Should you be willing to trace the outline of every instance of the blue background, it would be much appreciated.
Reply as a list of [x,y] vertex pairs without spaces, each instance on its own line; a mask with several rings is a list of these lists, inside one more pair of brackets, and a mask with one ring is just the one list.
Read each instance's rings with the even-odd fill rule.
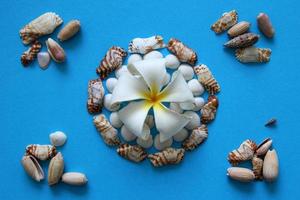
[[[295,0],[285,1],[208,1],[134,1],[130,0],[124,1],[2,1],[0,2],[1,34],[1,63],[0,80],[1,166],[0,199],[137,199],[300,199],[299,182],[300,178],[298,165],[300,161],[299,142],[299,76],[300,70],[299,51],[300,37],[299,2]],[[146,37],[160,33],[167,41],[172,36],[180,39],[197,51],[200,62],[208,65],[221,85],[223,91],[219,94],[220,104],[217,118],[209,127],[209,138],[200,148],[186,155],[183,163],[177,166],[155,169],[146,161],[141,164],[133,164],[121,158],[103,143],[92,123],[92,116],[88,114],[86,109],[87,87],[88,80],[96,78],[95,70],[107,49],[113,45],[127,46],[129,41],[135,37]],[[63,43],[67,56],[67,62],[63,64],[51,63],[46,71],[41,70],[36,62],[26,69],[20,63],[20,56],[27,47],[23,46],[18,34],[20,28],[36,17],[47,11],[54,11],[64,19],[64,24],[73,18],[80,19],[82,26],[81,32],[71,40]],[[256,46],[272,48],[272,55],[270,63],[246,65],[236,61],[232,51],[223,49],[222,44],[228,39],[226,34],[217,36],[210,30],[210,26],[222,13],[236,8],[240,20],[246,20],[252,23],[251,31],[258,32],[256,25],[256,15],[262,11],[268,13],[276,30],[275,38],[271,41],[262,36]],[[89,182],[85,187],[74,187],[61,184],[49,188],[47,182],[37,183],[31,180],[25,173],[20,163],[26,144],[49,142],[48,134],[59,129],[68,134],[67,144],[60,149],[64,155],[67,171],[80,171],[87,174]],[[226,170],[229,165],[226,159],[228,152],[235,148],[244,140],[249,138],[259,142],[266,137],[272,137],[280,160],[280,176],[275,183],[256,182],[245,184],[229,180],[226,175]],[[264,122],[272,117],[278,118],[278,125],[274,128],[264,128]],[[61,27],[54,32],[52,38],[56,36]],[[42,166],[47,169],[47,162]]]

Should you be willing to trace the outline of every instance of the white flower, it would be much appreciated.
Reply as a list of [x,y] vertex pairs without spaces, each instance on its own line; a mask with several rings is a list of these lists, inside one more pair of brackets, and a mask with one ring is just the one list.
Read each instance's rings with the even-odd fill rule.
[[150,132],[145,131],[144,122],[150,109],[153,108],[156,128],[160,133],[160,141],[163,142],[170,138],[185,126],[190,120],[190,118],[171,110],[161,103],[166,102],[174,102],[178,103],[185,102],[193,102],[193,95],[183,77],[181,73],[176,73],[173,80],[163,89],[163,84],[166,73],[167,73],[165,65],[165,59],[153,59],[149,60],[144,60],[132,63],[127,66],[130,73],[126,73],[119,78],[118,82],[113,91],[112,96],[112,103],[129,102],[127,106],[120,110],[118,114],[120,119],[129,130],[138,137],[147,138]]

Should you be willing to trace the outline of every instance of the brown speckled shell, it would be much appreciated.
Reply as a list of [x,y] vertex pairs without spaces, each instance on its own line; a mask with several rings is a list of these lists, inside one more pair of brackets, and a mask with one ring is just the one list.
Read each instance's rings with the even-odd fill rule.
[[256,179],[261,180],[263,179],[262,172],[263,164],[263,160],[255,155],[252,160],[253,171]]
[[181,148],[179,149],[172,148],[168,148],[160,152],[152,154],[151,153],[148,157],[150,161],[154,167],[158,167],[167,165],[172,164],[177,164],[181,162],[184,156],[184,154],[185,150]]
[[251,46],[256,43],[259,39],[259,35],[252,33],[245,33],[243,34],[238,36],[230,40],[224,44],[225,47],[232,48],[242,48],[246,47]]
[[181,62],[185,62],[191,65],[194,65],[197,61],[197,56],[196,52],[184,44],[180,41],[176,39],[172,38],[171,38],[168,43],[168,50],[174,54]]
[[225,12],[222,16],[222,17],[217,20],[211,27],[211,28],[214,32],[218,34],[223,32],[225,31],[237,23],[238,17],[237,11],[233,10],[229,12]]
[[216,80],[207,66],[203,64],[200,65],[196,66],[195,65],[194,69],[196,76],[197,74],[198,80],[204,87],[209,93],[211,95],[213,95],[221,91],[220,86]]
[[35,144],[31,144],[26,147],[26,155],[31,155],[40,160],[46,160],[51,158],[55,156],[57,152],[55,146],[49,145],[43,145]]
[[30,63],[36,59],[37,55],[40,51],[42,47],[42,44],[40,42],[36,40],[29,49],[22,54],[21,59],[21,64],[22,62],[23,66],[26,66],[30,64]]
[[207,124],[214,120],[216,116],[217,109],[219,104],[218,100],[216,96],[209,96],[207,103],[202,107],[200,111],[201,113],[201,121],[203,124]]
[[236,52],[236,57],[240,62],[245,63],[255,62],[260,63],[265,62],[269,62],[271,54],[271,49],[265,48],[247,47],[249,48],[237,49]]
[[141,147],[137,145],[121,144],[117,150],[117,153],[121,156],[131,161],[136,162],[140,162],[144,160],[147,156],[147,154],[145,150]]
[[104,90],[101,79],[96,79],[94,80],[90,80],[88,86],[88,93],[87,108],[89,113],[97,113],[101,111],[103,104]]
[[228,161],[233,165],[237,165],[239,163],[243,161],[251,160],[253,158],[255,150],[256,150],[257,146],[254,141],[248,139],[242,143],[238,149],[234,150],[233,151],[229,153],[228,157]]
[[204,142],[208,136],[208,130],[207,125],[203,124],[199,127],[194,129],[189,137],[183,142],[182,146],[185,150],[189,151],[193,150],[199,146],[202,142]]

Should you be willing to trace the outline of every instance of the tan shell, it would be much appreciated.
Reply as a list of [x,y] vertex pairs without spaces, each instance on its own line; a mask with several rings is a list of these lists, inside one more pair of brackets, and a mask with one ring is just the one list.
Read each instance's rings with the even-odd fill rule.
[[217,97],[213,95],[209,96],[208,100],[205,104],[201,109],[200,111],[201,113],[201,123],[206,124],[207,124],[214,120],[216,116],[217,109],[219,104]]
[[80,186],[81,185],[85,185],[88,181],[88,180],[85,174],[77,172],[67,172],[69,173],[64,173],[62,176],[62,182],[72,185]]
[[110,73],[119,68],[122,66],[123,60],[127,55],[127,53],[123,48],[115,46],[112,46],[107,52],[105,56],[100,63],[100,64],[96,70],[96,72],[100,77],[102,80],[107,77]]
[[243,34],[238,36],[230,40],[224,44],[225,47],[230,48],[242,48],[246,47],[251,46],[256,43],[259,39],[259,35],[252,33],[245,33]]
[[103,114],[99,115],[94,117],[94,123],[96,127],[96,128],[102,137],[105,143],[110,146],[116,146],[120,144],[120,140],[117,133],[117,130],[114,128],[112,126]]
[[21,162],[24,168],[24,169],[29,176],[36,181],[39,182],[44,179],[44,174],[43,170],[40,165],[36,159],[36,158],[31,155],[26,155],[22,158]]
[[75,35],[80,29],[80,21],[78,20],[71,20],[59,33],[57,37],[60,41],[64,41],[69,39]]
[[57,42],[50,38],[48,38],[47,42],[46,40],[46,45],[49,53],[52,59],[56,62],[60,63],[65,61],[66,57],[65,51],[64,50]]
[[197,74],[198,80],[204,87],[209,93],[209,94],[213,95],[219,92],[220,92],[220,87],[218,83],[212,74],[210,70],[206,65],[202,64],[201,65],[195,66],[194,69],[196,76]]
[[131,161],[136,162],[140,162],[144,160],[147,156],[147,154],[145,150],[141,147],[137,145],[121,144],[117,150],[117,153],[124,158],[125,158]]
[[244,33],[248,31],[250,27],[250,23],[245,21],[241,21],[243,22],[240,22],[236,24],[229,29],[227,33],[229,36],[230,37],[235,37]]
[[256,179],[261,180],[262,180],[263,176],[262,175],[263,164],[263,160],[255,155],[252,160],[253,171]]
[[223,14],[211,27],[211,28],[214,32],[218,34],[223,32],[225,31],[237,23],[238,17],[237,11],[233,10],[232,11],[223,13]]
[[191,65],[194,65],[197,61],[197,56],[196,52],[184,44],[180,41],[174,38],[171,38],[168,43],[168,50],[174,54],[181,62],[185,62]]
[[60,25],[63,21],[56,13],[52,12],[47,12],[32,21],[20,30],[20,36],[24,44],[28,44],[36,40],[40,37],[44,35],[50,34],[54,31],[56,27]]
[[184,156],[184,154],[185,150],[181,148],[179,149],[172,148],[168,148],[160,152],[152,154],[151,154],[147,157],[151,160],[150,161],[154,167],[158,167],[171,164],[177,164],[181,162]]
[[64,161],[61,153],[59,152],[57,155],[52,158],[49,164],[48,173],[48,183],[49,185],[53,185],[59,182],[60,179],[63,173],[64,169]]
[[251,160],[253,158],[254,154],[255,151],[257,146],[256,146],[255,142],[248,139],[242,143],[238,149],[234,150],[233,151],[229,153],[228,157],[228,161],[233,165],[237,165],[239,163],[243,161]]
[[270,181],[270,182],[275,180],[278,176],[279,172],[279,166],[278,157],[276,152],[274,148],[273,150],[269,150],[266,155],[264,159],[263,168],[263,176],[266,181]]
[[272,145],[272,139],[270,138],[265,139],[261,144],[258,145],[258,146],[255,153],[256,153],[256,155],[260,156],[264,156],[270,148]]
[[26,153],[27,155],[31,155],[40,160],[46,160],[51,158],[55,156],[57,152],[55,147],[51,145],[47,145],[31,144],[26,147]]
[[269,18],[268,15],[264,13],[260,13],[257,17],[257,21],[258,27],[263,34],[269,38],[272,38],[274,36],[275,32],[275,31]]
[[250,182],[254,180],[255,178],[255,176],[252,170],[246,168],[238,167],[231,167],[227,169],[227,175],[231,178],[238,181],[245,182]]
[[97,113],[101,111],[103,106],[104,94],[105,93],[101,79],[97,79],[93,80],[90,80],[88,84],[88,93],[87,108],[89,113]]
[[147,38],[136,38],[132,40],[129,44],[128,50],[130,53],[134,53],[145,54],[156,49],[159,49],[165,47],[165,45],[163,42],[163,37],[159,35],[158,35]]
[[21,59],[21,64],[22,62],[23,66],[26,66],[30,64],[30,63],[36,59],[37,55],[40,51],[42,47],[42,44],[40,42],[36,40],[29,49],[22,54]]
[[237,49],[236,52],[236,57],[239,61],[243,63],[256,62],[256,63],[267,62],[270,60],[271,53],[271,49],[265,48],[247,47],[249,48]]
[[185,150],[190,151],[198,147],[203,141],[207,139],[208,135],[208,130],[207,125],[203,124],[201,126],[193,130],[190,136],[183,142],[182,146]]

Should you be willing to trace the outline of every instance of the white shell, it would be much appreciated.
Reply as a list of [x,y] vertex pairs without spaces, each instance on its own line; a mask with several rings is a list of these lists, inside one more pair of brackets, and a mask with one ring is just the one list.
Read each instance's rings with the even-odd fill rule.
[[83,185],[87,183],[88,181],[88,179],[87,179],[85,174],[77,172],[67,172],[69,173],[64,173],[62,176],[62,182],[72,185]]
[[137,54],[133,54],[129,56],[127,64],[128,64],[128,65],[141,60],[143,59],[141,55]]
[[166,63],[166,67],[172,69],[177,69],[179,67],[180,63],[180,62],[176,56],[172,54],[170,54],[165,57]]
[[120,109],[120,104],[118,103],[111,104],[112,100],[111,102],[112,98],[112,94],[106,94],[104,97],[104,107],[108,110],[114,112],[112,111],[116,111]]
[[128,130],[125,126],[124,124],[121,129],[121,134],[124,140],[128,142],[132,141],[136,139],[136,135],[135,135]]
[[151,37],[145,38],[135,38],[131,41],[129,45],[128,50],[131,53],[137,53],[144,54],[149,52],[155,49],[159,49],[165,47],[165,43],[164,45],[162,36],[158,35],[156,35]]
[[166,73],[166,74],[163,80],[163,86],[167,85],[170,81],[171,77],[169,73]]
[[153,136],[150,134],[147,139],[143,140],[145,139],[138,137],[136,141],[138,145],[139,145],[144,148],[150,148],[153,144]]
[[187,138],[188,134],[188,133],[187,129],[184,128],[182,129],[177,133],[173,136],[173,139],[177,142],[181,142]]
[[182,73],[182,74],[186,81],[187,80],[191,80],[194,76],[194,71],[192,67],[190,65],[186,64],[181,64],[178,69],[178,71]]
[[115,76],[118,78],[124,73],[129,73],[129,72],[126,65],[121,66],[119,69],[118,68],[115,72]]
[[112,93],[114,88],[115,88],[116,85],[118,80],[115,78],[110,78],[108,79],[107,79],[106,83],[106,87],[110,93]]
[[195,107],[194,107],[193,111],[198,111],[204,106],[205,102],[205,100],[201,97],[195,97],[194,99],[194,103]]
[[200,123],[200,119],[199,115],[196,112],[192,111],[188,111],[184,112],[184,115],[189,116],[187,117],[191,117],[191,118],[190,122],[184,127],[187,128],[189,130],[193,130],[193,129],[198,127],[202,124]]
[[49,62],[50,64],[50,56],[48,52],[41,52],[37,54],[37,57],[39,65],[42,69],[47,69],[48,67]]
[[121,128],[121,127],[123,124],[123,122],[119,119],[118,112],[112,112],[110,116],[110,121],[111,125],[115,128]]
[[196,79],[191,79],[193,80],[188,81],[188,86],[195,97],[196,96],[200,96],[202,93],[203,95],[204,89],[200,82]]
[[148,115],[145,120],[145,122],[148,126],[150,129],[154,127],[154,116],[152,115]]
[[152,51],[144,55],[143,59],[145,60],[152,59],[158,59],[163,58],[162,52],[161,54],[159,51]]
[[171,102],[170,105],[170,110],[172,110],[176,112],[181,114],[182,112],[183,114],[183,110],[180,106],[179,103],[177,103]]
[[171,146],[173,142],[173,139],[171,138],[161,143],[160,140],[160,134],[158,134],[155,136],[154,143],[154,147],[158,150],[162,150],[167,148]]
[[182,102],[184,103],[180,103],[179,105],[182,110],[193,110],[195,108],[195,104],[192,102]]
[[66,134],[60,131],[58,131],[51,133],[49,136],[50,140],[52,145],[56,146],[60,146],[64,145],[65,141],[66,143],[67,138]]

